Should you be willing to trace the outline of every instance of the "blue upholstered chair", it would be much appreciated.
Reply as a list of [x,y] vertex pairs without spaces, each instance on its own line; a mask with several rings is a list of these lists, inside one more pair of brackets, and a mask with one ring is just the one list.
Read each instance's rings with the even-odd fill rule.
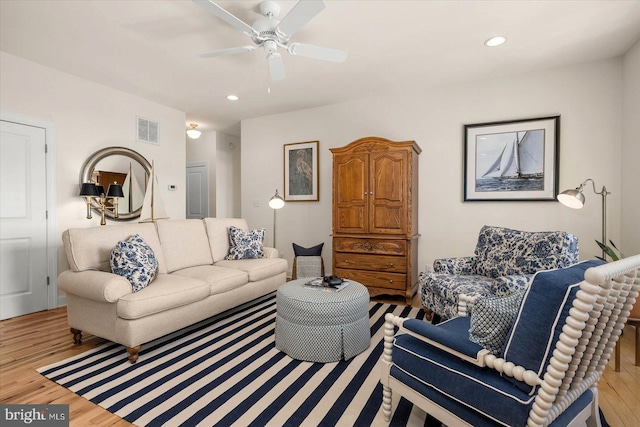
[[471,425],[476,426],[537,426],[600,425],[597,400],[597,385],[640,289],[640,254],[608,264],[599,261],[585,261],[567,268],[537,272],[528,288],[503,297],[481,296],[477,298],[470,317],[456,317],[435,326],[427,322],[386,314],[384,349],[380,364],[383,389],[383,412],[388,422],[392,409],[392,401],[402,396],[445,424],[451,426]]
[[467,298],[472,300],[480,294],[504,295],[526,287],[535,271],[566,267],[578,262],[578,238],[570,233],[560,231],[546,232],[527,232],[500,227],[484,226],[480,231],[474,256],[436,259],[433,265],[434,271],[430,273],[420,273],[419,279],[423,306],[443,319],[447,319],[458,315],[459,294],[464,294]]

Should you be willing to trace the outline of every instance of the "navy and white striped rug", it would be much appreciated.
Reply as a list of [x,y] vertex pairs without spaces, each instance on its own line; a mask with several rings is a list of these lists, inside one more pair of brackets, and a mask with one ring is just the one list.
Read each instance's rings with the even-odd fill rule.
[[[37,369],[41,374],[137,426],[303,426],[357,426],[386,425],[381,412],[382,394],[377,363],[382,352],[384,314],[389,312],[406,317],[424,318],[424,312],[417,308],[370,302],[371,345],[369,350],[348,361],[324,364],[298,361],[275,349],[274,336],[276,309],[274,292],[266,296],[144,345],[137,363],[131,366],[123,346],[110,343],[55,364]],[[397,405],[391,426],[425,426],[440,424],[403,398]]]

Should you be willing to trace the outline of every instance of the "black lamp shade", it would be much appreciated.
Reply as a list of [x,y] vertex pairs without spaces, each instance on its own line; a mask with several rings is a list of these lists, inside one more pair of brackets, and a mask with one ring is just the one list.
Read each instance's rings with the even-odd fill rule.
[[106,193],[105,192],[104,187],[101,185],[96,185],[97,191],[98,191],[98,195],[101,196]]
[[97,186],[93,183],[83,183],[81,187],[80,194],[81,197],[96,197],[100,196],[99,190],[98,190]]
[[124,197],[124,195],[122,187],[120,184],[115,183],[109,185],[108,190],[107,197]]

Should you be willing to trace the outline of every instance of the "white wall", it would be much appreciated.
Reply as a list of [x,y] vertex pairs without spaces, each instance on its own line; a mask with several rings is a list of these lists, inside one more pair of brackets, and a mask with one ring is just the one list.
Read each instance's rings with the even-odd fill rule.
[[217,132],[217,155],[216,178],[216,216],[222,218],[236,218],[241,217],[241,145],[239,137],[219,132]]
[[198,140],[187,139],[186,152],[187,163],[206,162],[209,166],[209,216],[223,218],[236,218],[241,216],[240,197],[240,183],[241,179],[240,170],[241,153],[239,137],[215,131],[204,132]]
[[186,158],[188,163],[198,163],[205,162],[208,166],[209,181],[208,185],[209,191],[209,216],[215,217],[217,209],[216,202],[216,176],[217,154],[216,146],[217,136],[217,132],[212,131],[202,133],[200,138],[194,140],[187,137],[186,150]]
[[527,230],[568,230],[580,238],[581,258],[591,258],[599,252],[594,240],[600,236],[600,197],[586,192],[587,204],[581,211],[571,210],[556,202],[463,202],[463,125],[561,114],[560,159],[560,191],[578,186],[587,177],[593,178],[599,186],[605,184],[613,194],[609,197],[608,236],[616,242],[620,237],[620,173],[622,114],[622,59],[604,61],[453,87],[444,87],[417,93],[376,97],[330,106],[246,120],[242,121],[242,214],[252,227],[267,226],[267,245],[271,235],[273,213],[266,203],[276,189],[283,186],[283,144],[315,140],[320,140],[320,201],[289,203],[278,212],[278,248],[292,264],[291,241],[306,246],[326,242],[323,254],[326,265],[331,265],[332,159],[328,148],[346,145],[357,138],[374,135],[394,140],[415,140],[421,147],[419,178],[419,268],[439,257],[469,255],[473,253],[479,230],[484,223]]
[[624,154],[621,159],[622,171],[621,196],[623,200],[621,215],[621,225],[622,233],[619,247],[627,255],[640,254],[640,169],[639,165],[640,155],[640,41],[623,57],[623,138],[622,149]]
[[[5,53],[0,51],[0,108],[2,112],[53,122],[56,130],[56,204],[58,251],[58,272],[68,269],[68,264],[62,248],[61,235],[64,230],[74,227],[90,227],[99,226],[99,217],[94,214],[93,220],[87,220],[84,201],[78,196],[80,170],[86,158],[99,149],[110,146],[123,146],[137,151],[150,161],[154,159],[161,193],[168,215],[174,219],[185,218],[185,113],[118,91],[76,77]],[[160,146],[136,141],[136,115],[160,121]],[[169,192],[166,187],[170,184],[177,185],[177,191]]]

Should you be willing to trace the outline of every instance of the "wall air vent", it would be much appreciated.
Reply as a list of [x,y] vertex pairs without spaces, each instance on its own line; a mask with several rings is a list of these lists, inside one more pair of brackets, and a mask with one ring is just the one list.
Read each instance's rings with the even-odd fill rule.
[[159,143],[159,122],[145,118],[140,116],[136,116],[137,122],[137,140],[140,141],[158,145]]

